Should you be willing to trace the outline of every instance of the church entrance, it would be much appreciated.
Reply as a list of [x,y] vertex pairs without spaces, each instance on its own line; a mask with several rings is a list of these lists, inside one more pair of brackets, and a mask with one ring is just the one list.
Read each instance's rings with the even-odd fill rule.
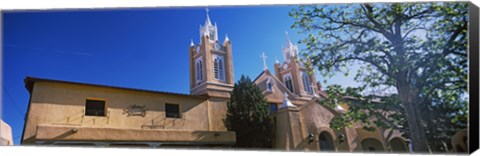
[[320,133],[319,137],[319,141],[320,151],[335,151],[335,148],[332,137],[329,133],[324,131],[325,132]]
[[375,152],[384,152],[384,149],[382,143],[376,139],[370,138],[366,138],[368,139],[364,139],[361,143],[362,146],[364,151]]
[[403,140],[399,138],[394,138],[389,142],[392,152],[397,153],[403,153],[408,152],[407,148]]

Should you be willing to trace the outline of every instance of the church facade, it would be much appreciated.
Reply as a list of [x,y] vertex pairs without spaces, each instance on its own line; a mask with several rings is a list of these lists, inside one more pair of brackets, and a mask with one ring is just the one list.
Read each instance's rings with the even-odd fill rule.
[[[349,109],[346,103],[337,104],[335,108],[331,108],[320,104],[319,102],[328,98],[327,94],[321,90],[321,85],[317,82],[312,70],[306,67],[298,57],[298,47],[291,42],[286,34],[286,43],[283,49],[283,62],[276,60],[273,74],[265,65],[264,69],[254,81],[254,82],[263,92],[270,107],[271,115],[274,122],[275,134],[273,145],[274,149],[317,151],[329,151],[352,152],[364,151],[377,152],[408,152],[409,150],[406,139],[403,138],[398,130],[387,130],[376,128],[375,131],[369,131],[364,129],[362,123],[357,123],[351,127],[336,131],[332,130],[329,124],[331,119],[335,116],[343,115]],[[354,102],[356,100],[346,98],[346,101]]]
[[[25,78],[25,85],[30,94],[30,99],[21,143],[25,145],[87,145],[119,147],[123,146],[166,147],[227,147],[235,144],[236,139],[235,132],[226,129],[223,121],[226,115],[226,106],[234,85],[234,69],[232,55],[232,44],[227,35],[223,41],[219,42],[217,25],[211,22],[207,13],[205,24],[200,27],[200,43],[191,43],[189,47],[190,81],[190,94],[184,94],[73,82],[29,77]],[[276,61],[273,73],[265,66],[254,82],[263,92],[269,104],[274,128],[273,148],[283,150],[328,151],[352,152],[356,151],[397,152],[408,152],[409,148],[405,140],[398,131],[378,129],[372,132],[363,129],[361,123],[336,131],[329,128],[329,122],[335,116],[344,114],[348,109],[347,104],[340,104],[334,109],[322,105],[317,102],[328,98],[313,74],[299,60],[297,46],[290,41],[287,34],[286,44],[282,51],[284,62]]]

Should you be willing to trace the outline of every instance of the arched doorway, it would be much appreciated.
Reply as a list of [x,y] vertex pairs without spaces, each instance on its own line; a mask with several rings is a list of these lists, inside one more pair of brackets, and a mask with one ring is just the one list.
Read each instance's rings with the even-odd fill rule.
[[320,151],[335,151],[335,148],[332,136],[327,132],[323,131],[325,132],[321,132],[319,136],[319,143]]
[[402,139],[398,138],[394,138],[392,139],[391,139],[389,143],[391,148],[392,152],[397,153],[403,153],[408,152],[405,142]]
[[366,138],[368,139],[364,139],[361,143],[362,146],[364,151],[375,152],[384,152],[384,149],[382,143],[376,139],[370,138]]

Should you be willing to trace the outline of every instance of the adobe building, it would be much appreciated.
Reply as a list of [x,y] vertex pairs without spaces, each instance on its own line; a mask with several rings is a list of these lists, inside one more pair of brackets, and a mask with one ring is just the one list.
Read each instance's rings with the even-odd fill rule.
[[[184,94],[92,84],[28,77],[25,80],[25,85],[30,94],[30,100],[21,143],[25,145],[84,145],[116,147],[120,146],[171,147],[227,147],[236,143],[235,132],[227,131],[223,121],[226,115],[226,106],[234,85],[232,50],[231,40],[226,36],[223,42],[219,42],[217,26],[212,24],[207,12],[205,24],[200,27],[200,43],[196,44],[192,42],[189,48],[190,80],[190,94]],[[331,130],[329,124],[331,119],[348,111],[346,104],[340,104],[334,109],[322,105],[317,102],[328,98],[312,73],[299,59],[297,46],[291,43],[287,36],[287,42],[282,51],[284,58],[283,62],[276,61],[274,73],[269,71],[264,61],[265,68],[254,81],[265,95],[270,106],[271,116],[274,123],[275,135],[273,145],[274,149],[287,150],[324,151],[345,151],[408,152],[407,144],[398,131],[390,131],[379,129],[373,132],[364,130],[360,123],[350,128],[345,128],[339,131]]]
[[10,145],[14,145],[13,143],[13,139],[12,134],[11,127],[6,123],[2,120],[0,118],[0,146]]
[[[282,50],[284,60],[281,64],[277,59],[274,65],[274,73],[270,72],[265,62],[265,57],[263,54],[264,64],[264,70],[254,81],[263,92],[270,106],[271,115],[274,121],[275,134],[273,147],[276,149],[289,150],[326,151],[354,152],[359,151],[386,152],[410,152],[406,141],[398,130],[385,130],[378,128],[374,131],[366,131],[361,123],[357,123],[350,128],[345,128],[339,131],[335,131],[331,129],[329,124],[331,119],[348,111],[348,107],[346,103],[336,105],[335,109],[320,104],[319,101],[324,100],[329,97],[321,89],[320,83],[316,83],[316,79],[312,69],[308,69],[299,59],[297,46],[290,41],[287,32],[286,37],[286,44]],[[349,101],[354,102],[355,100],[346,98]]]
[[200,36],[201,42],[196,46],[192,43],[189,49],[190,57],[190,94],[184,94],[91,84],[27,77],[24,82],[30,94],[30,101],[21,144],[54,145],[69,145],[122,146],[171,147],[190,146],[205,147],[224,147],[233,145],[236,141],[235,132],[227,131],[223,121],[226,115],[226,104],[230,97],[230,93],[233,89],[234,80],[231,44],[227,36],[222,45],[218,40],[216,25],[212,25],[208,16],[205,24],[200,29]]

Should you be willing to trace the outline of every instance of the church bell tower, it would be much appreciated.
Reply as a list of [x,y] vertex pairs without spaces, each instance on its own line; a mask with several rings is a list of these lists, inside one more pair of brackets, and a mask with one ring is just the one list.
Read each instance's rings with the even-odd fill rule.
[[299,61],[299,56],[298,47],[291,42],[288,36],[288,32],[285,32],[286,38],[286,44],[282,50],[284,59],[284,62],[281,64],[278,60],[274,65],[276,76],[279,80],[283,81],[284,84],[288,90],[294,94],[302,96],[316,96],[318,92],[319,86],[315,83],[316,81],[314,74],[309,71],[314,71],[305,67],[304,62]]
[[192,39],[189,50],[190,74],[190,95],[204,95],[209,97],[226,98],[230,98],[230,93],[233,89],[234,81],[233,68],[231,43],[227,35],[222,44],[218,39],[218,33],[217,24],[212,24],[207,10],[206,19],[204,25],[200,25],[200,42],[195,45]]

